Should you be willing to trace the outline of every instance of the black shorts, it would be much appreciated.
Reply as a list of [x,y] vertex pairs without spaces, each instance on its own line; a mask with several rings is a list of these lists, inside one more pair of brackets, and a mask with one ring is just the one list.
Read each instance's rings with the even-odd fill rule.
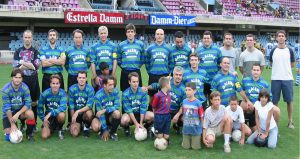
[[[140,114],[134,114],[134,116],[137,122],[140,123],[141,118],[140,120]],[[133,121],[131,120],[130,116],[129,116],[131,123],[130,121],[130,125],[134,125]],[[129,115],[128,112],[127,114]]]
[[[52,75],[54,74],[49,74],[45,73],[43,74],[42,83],[42,91],[43,93],[46,89],[50,88],[50,79],[51,75]],[[59,75],[61,79],[60,86],[60,88],[64,89],[64,81],[62,73],[58,73],[57,75]]]
[[[153,83],[157,83],[161,77],[168,76],[168,74],[158,75],[149,74],[149,78],[148,85],[149,85]],[[154,96],[155,92],[156,93],[158,92],[154,90],[149,90],[148,92],[149,96]]]
[[171,119],[171,115],[169,114],[155,114],[154,119],[154,127],[158,134],[167,134],[168,136],[170,129]]
[[[52,132],[56,130],[59,130],[59,124],[56,117],[51,116],[48,118],[50,131]],[[42,129],[44,126],[45,125],[42,125]]]
[[109,119],[112,115],[114,113],[112,112],[109,113],[105,113],[105,117],[107,126],[111,126],[111,121],[110,123]]
[[255,118],[255,111],[251,112],[253,113],[244,113],[245,120],[245,124],[249,125],[250,128],[254,127],[256,125]]
[[[2,119],[3,121],[3,129],[6,129],[11,127],[10,121],[9,121],[8,117],[6,117]],[[25,119],[21,119],[19,115],[19,120],[22,120],[20,121],[24,120],[25,122]],[[15,113],[12,115],[13,116]],[[16,124],[17,124],[17,123],[16,122]]]
[[211,90],[211,84],[207,83],[204,83],[204,88],[203,92],[207,99],[208,98],[209,100],[209,97],[212,91]]
[[23,78],[23,82],[29,87],[31,99],[33,102],[38,100],[40,95],[40,88],[38,79],[38,75],[37,74],[35,75],[29,76],[25,76],[24,74]]
[[129,83],[128,82],[128,76],[131,72],[135,72],[138,73],[139,77],[139,86],[142,87],[142,77],[140,71],[141,70],[134,70],[130,71],[124,70],[122,68],[121,72],[120,83],[120,87],[122,92],[126,90],[126,89],[130,87]]
[[73,85],[78,83],[77,79],[77,75],[73,76],[73,75],[68,74],[68,86],[67,90],[69,90],[69,88]]

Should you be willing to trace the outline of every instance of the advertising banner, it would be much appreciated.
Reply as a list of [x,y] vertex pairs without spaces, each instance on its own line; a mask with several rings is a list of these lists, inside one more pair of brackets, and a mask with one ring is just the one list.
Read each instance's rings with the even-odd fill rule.
[[124,24],[124,13],[116,13],[98,12],[91,12],[73,11],[65,11],[64,14],[65,23],[80,24]]
[[196,26],[195,20],[195,16],[188,16],[170,15],[150,15],[149,21],[150,25],[170,26]]

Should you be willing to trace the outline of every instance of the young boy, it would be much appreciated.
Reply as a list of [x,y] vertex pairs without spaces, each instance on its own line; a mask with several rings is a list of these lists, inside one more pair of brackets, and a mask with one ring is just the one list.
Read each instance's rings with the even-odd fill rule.
[[171,101],[171,97],[169,92],[170,88],[171,90],[170,81],[168,77],[162,77],[159,79],[159,83],[161,90],[162,91],[160,91],[154,95],[154,98],[152,103],[152,107],[154,114],[154,127],[158,138],[165,138],[168,142],[169,144],[169,133],[171,120],[170,109]]
[[237,96],[231,96],[229,100],[229,105],[230,106],[226,107],[226,112],[231,119],[231,123],[232,131],[236,130],[240,130],[242,135],[239,141],[239,144],[243,145],[245,141],[245,135],[248,136],[251,134],[251,129],[245,124],[245,120],[243,110],[238,104],[238,100]]
[[94,79],[91,79],[91,83],[95,91],[96,92],[102,88],[103,88],[103,81],[104,77],[109,75],[110,71],[109,70],[109,65],[105,62],[101,62],[99,66],[101,73],[101,74]]
[[187,98],[183,100],[182,110],[183,114],[183,136],[182,147],[186,149],[193,148],[191,149],[196,149],[196,150],[201,148],[201,140],[202,126],[204,114],[202,103],[194,96],[196,92],[196,84],[192,82],[191,83],[187,83],[186,86],[185,90]]

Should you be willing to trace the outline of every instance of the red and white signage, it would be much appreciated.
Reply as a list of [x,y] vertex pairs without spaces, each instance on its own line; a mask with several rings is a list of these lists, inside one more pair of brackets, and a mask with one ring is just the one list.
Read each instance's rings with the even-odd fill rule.
[[124,13],[119,13],[95,12],[91,12],[73,11],[65,11],[64,14],[65,23],[80,24],[124,24]]

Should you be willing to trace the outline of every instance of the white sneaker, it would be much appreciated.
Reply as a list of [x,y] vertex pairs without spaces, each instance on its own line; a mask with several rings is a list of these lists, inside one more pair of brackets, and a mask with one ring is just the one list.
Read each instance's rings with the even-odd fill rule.
[[226,153],[230,153],[231,152],[231,148],[229,144],[224,144],[224,152]]

